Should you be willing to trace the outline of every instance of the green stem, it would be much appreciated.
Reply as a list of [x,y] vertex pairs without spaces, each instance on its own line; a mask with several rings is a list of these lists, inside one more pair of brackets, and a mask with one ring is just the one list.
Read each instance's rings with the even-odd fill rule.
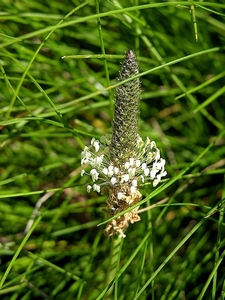
[[112,299],[112,294],[114,289],[115,291],[115,296],[117,292],[118,279],[117,277],[120,259],[121,251],[123,242],[123,238],[122,238],[119,236],[112,238],[112,248],[110,258],[109,269],[107,279],[107,284],[109,284],[116,276],[115,285],[112,285],[105,295],[106,297],[105,299],[107,300]]

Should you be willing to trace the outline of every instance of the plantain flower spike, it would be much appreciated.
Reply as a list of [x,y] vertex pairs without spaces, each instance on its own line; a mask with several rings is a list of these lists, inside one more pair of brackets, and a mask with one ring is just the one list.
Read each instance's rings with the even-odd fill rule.
[[[87,187],[88,193],[92,190],[100,193],[103,187],[106,186],[108,191],[107,210],[110,217],[114,216],[126,210],[141,201],[142,196],[139,190],[139,184],[151,181],[154,187],[161,181],[161,177],[163,177],[167,174],[165,170],[165,160],[160,157],[160,152],[155,143],[148,138],[144,142],[138,134],[138,106],[141,90],[139,78],[132,78],[140,73],[135,53],[133,50],[129,50],[126,55],[119,74],[118,83],[128,79],[132,79],[120,85],[116,89],[114,114],[112,135],[101,136],[100,140],[92,138],[90,146],[84,148],[81,154],[81,165],[84,167],[89,166],[89,171],[82,170],[81,177],[85,174],[90,176],[92,182]],[[106,235],[111,236],[117,234],[125,238],[125,232],[129,225],[140,220],[138,213],[139,205],[137,207],[109,222],[104,231]]]

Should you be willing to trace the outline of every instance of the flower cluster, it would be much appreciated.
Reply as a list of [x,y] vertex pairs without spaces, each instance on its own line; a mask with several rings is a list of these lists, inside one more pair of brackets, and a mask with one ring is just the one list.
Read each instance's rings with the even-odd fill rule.
[[[80,176],[86,174],[92,177],[93,185],[88,185],[86,190],[90,193],[91,189],[100,193],[101,189],[101,186],[107,185],[111,187],[116,186],[119,184],[127,183],[130,187],[131,194],[135,193],[137,187],[139,182],[145,183],[145,181],[153,180],[153,185],[154,187],[160,182],[161,178],[166,175],[165,166],[165,160],[160,157],[160,151],[156,146],[155,142],[150,140],[147,136],[145,143],[139,135],[138,138],[138,155],[137,159],[131,157],[129,161],[123,162],[120,168],[111,164],[109,158],[109,149],[110,141],[109,136],[102,136],[101,140],[99,141],[93,138],[89,147],[85,146],[85,147],[81,154],[81,166],[88,165],[92,168],[88,173],[83,169]],[[119,191],[117,196],[119,200],[122,199],[123,194]]]
[[[108,214],[112,216],[116,215],[139,203],[142,197],[139,191],[139,185],[151,180],[154,187],[159,183],[162,177],[166,175],[165,166],[165,160],[160,157],[160,151],[156,146],[155,142],[147,138],[145,142],[138,134],[138,105],[139,97],[141,92],[139,78],[139,68],[134,51],[129,50],[122,65],[120,75],[118,81],[123,82],[124,80],[131,79],[117,87],[116,92],[112,135],[103,136],[100,140],[93,138],[90,146],[86,146],[81,154],[81,164],[84,168],[81,173],[82,177],[85,174],[91,177],[92,183],[87,186],[87,192],[91,191],[102,192],[104,187],[107,187],[108,195]],[[140,220],[138,213],[138,205],[136,207],[109,222],[104,232],[109,236],[116,234],[125,237],[124,232],[130,224]]]
[[[103,187],[107,187],[109,191],[108,208],[109,215],[115,215],[140,201],[141,199],[141,195],[138,189],[139,184],[151,181],[154,187],[160,182],[161,178],[166,175],[165,166],[165,160],[160,157],[160,151],[156,146],[155,142],[150,140],[147,136],[145,143],[140,136],[138,136],[137,147],[137,158],[130,157],[129,160],[122,162],[116,166],[110,162],[109,148],[111,143],[110,135],[106,136],[102,136],[100,140],[93,138],[90,146],[86,146],[81,154],[81,165],[86,168],[81,171],[81,177],[85,174],[91,176],[92,183],[87,186],[88,193],[92,190],[100,193]],[[124,230],[129,224],[139,220],[140,219],[137,215],[137,208],[133,213],[131,212],[126,214],[120,218],[122,222],[123,217],[127,220],[126,224],[120,230],[119,226],[115,226],[115,220],[111,221],[114,225],[111,224],[108,226],[109,236],[116,232],[125,238]],[[130,215],[128,219],[128,214]]]

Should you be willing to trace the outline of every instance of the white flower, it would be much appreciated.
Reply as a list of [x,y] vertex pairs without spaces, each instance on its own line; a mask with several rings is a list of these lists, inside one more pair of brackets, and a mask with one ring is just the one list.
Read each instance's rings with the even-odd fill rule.
[[166,176],[165,166],[166,160],[160,157],[160,151],[156,146],[155,142],[150,140],[147,136],[145,143],[138,135],[137,142],[137,156],[128,158],[125,162],[120,162],[116,165],[112,164],[110,160],[109,146],[111,142],[110,140],[110,136],[102,136],[100,140],[93,138],[89,147],[85,147],[81,154],[81,166],[89,167],[89,171],[83,169],[81,172],[81,176],[88,175],[91,177],[92,185],[91,183],[87,186],[87,190],[89,193],[92,189],[100,193],[102,185],[107,185],[111,188],[117,188],[117,199],[122,200],[125,194],[126,189],[123,185],[129,188],[130,192],[132,195],[136,193],[140,183],[151,181],[154,187],[160,182],[162,177]]

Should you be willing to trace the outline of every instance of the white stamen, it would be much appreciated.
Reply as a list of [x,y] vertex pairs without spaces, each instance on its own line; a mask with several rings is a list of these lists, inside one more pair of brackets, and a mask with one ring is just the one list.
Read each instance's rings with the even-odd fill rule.
[[136,191],[136,187],[132,186],[131,185],[130,191],[131,189],[131,194],[134,194]]
[[91,184],[90,186],[89,184],[87,187],[87,191],[89,194],[92,188]]
[[130,167],[130,163],[128,162],[126,162],[124,166],[126,170],[127,169]]
[[154,141],[151,141],[150,147],[152,148],[150,149],[156,148],[156,145]]
[[150,140],[148,136],[146,139],[145,145],[146,144],[147,147],[150,143]]
[[115,167],[114,168],[114,173],[116,176],[119,172],[119,168]]
[[98,191],[96,192],[100,193],[100,186],[96,184],[94,184],[93,187],[93,191]]
[[127,236],[121,231],[120,234],[121,237],[124,238]]
[[144,172],[145,176],[148,176],[150,172],[149,168],[145,168],[147,169],[144,169]]
[[157,169],[152,169],[150,173],[150,178],[153,179],[155,178],[157,171]]
[[135,176],[136,170],[136,168],[129,168],[128,171],[129,176],[131,177]]
[[142,170],[144,170],[147,166],[146,162],[145,164],[144,162],[142,165]]
[[107,168],[103,168],[103,171],[102,169],[103,174],[108,175],[108,169]]
[[123,193],[119,192],[117,195],[118,200],[121,200],[123,196]]
[[134,158],[130,158],[130,166],[133,166],[134,164]]
[[95,164],[100,166],[103,160],[104,156],[105,155],[100,155],[102,156],[97,156],[95,159]]
[[132,180],[132,186],[137,187],[137,180]]
[[110,181],[113,186],[116,182],[117,181],[115,177],[112,177]]
[[90,172],[90,175],[92,176],[92,180],[94,183],[97,179],[98,181],[98,176],[99,174],[96,169],[92,169]]
[[129,180],[129,174],[124,174],[123,178],[125,182],[128,182]]
[[112,177],[114,175],[113,168],[112,170],[109,166],[108,169],[108,177]]
[[141,163],[141,161],[140,160],[136,160],[136,167],[140,167]]
[[94,142],[95,151],[98,152],[100,148],[99,142],[97,141]]

